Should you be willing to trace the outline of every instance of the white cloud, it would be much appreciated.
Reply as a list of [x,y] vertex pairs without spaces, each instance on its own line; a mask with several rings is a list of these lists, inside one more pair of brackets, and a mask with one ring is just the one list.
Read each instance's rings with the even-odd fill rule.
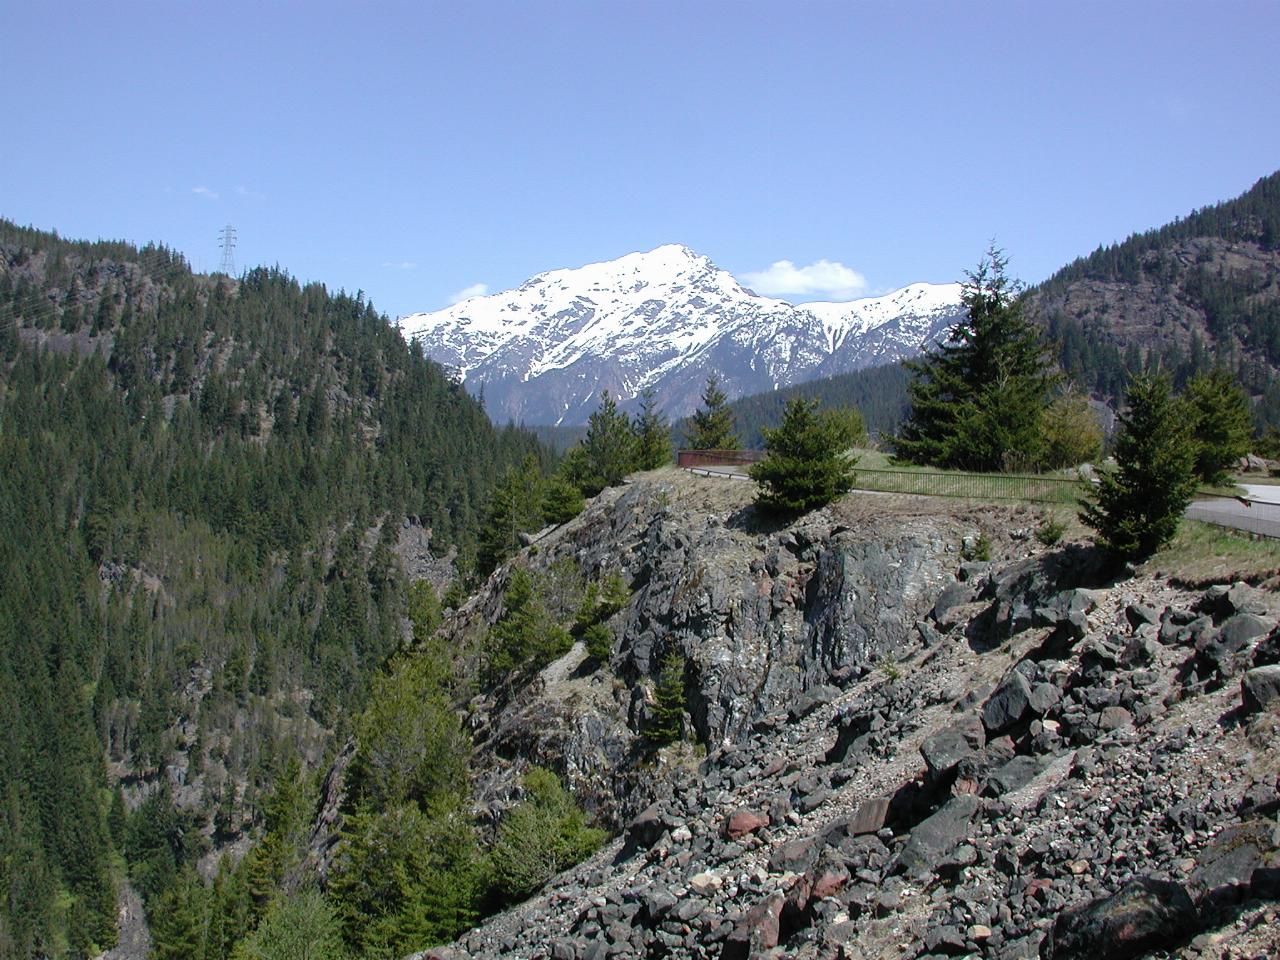
[[449,299],[449,304],[454,305],[471,298],[484,295],[488,292],[488,288],[487,284],[481,283],[475,283],[453,294]]
[[412,270],[417,268],[417,263],[410,261],[401,261],[397,262],[391,261],[385,261],[380,264],[384,268],[389,268],[401,270]]
[[854,298],[866,291],[869,284],[863,275],[842,263],[821,259],[809,265],[798,267],[790,260],[776,261],[763,271],[743,273],[738,279],[758,293],[769,295],[824,296],[838,300]]
[[192,188],[192,193],[208,199],[215,200],[219,199],[219,194],[206,186],[201,185]]

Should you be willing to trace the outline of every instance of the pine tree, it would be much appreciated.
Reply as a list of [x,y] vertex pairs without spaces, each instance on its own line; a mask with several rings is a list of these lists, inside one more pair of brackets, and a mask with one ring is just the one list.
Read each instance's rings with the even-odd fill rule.
[[486,575],[521,548],[520,534],[538,530],[543,525],[543,492],[541,474],[535,458],[527,457],[522,467],[508,470],[494,488],[485,520],[480,532],[476,561],[477,573]]
[[514,671],[534,672],[568,651],[572,644],[570,633],[552,619],[536,589],[531,577],[525,567],[517,567],[513,572],[503,599],[504,611],[489,633],[488,670],[490,681],[498,682]]
[[348,955],[341,934],[341,924],[332,905],[317,890],[305,890],[291,895],[283,895],[273,902],[257,928],[236,951],[236,960],[341,960]]
[[587,827],[584,816],[571,795],[552,772],[538,767],[532,767],[523,779],[525,798],[502,818],[492,853],[496,885],[499,895],[508,902],[520,901],[535,891],[558,873],[588,856],[599,847],[605,836],[603,831]]
[[1167,375],[1145,374],[1134,378],[1126,397],[1127,408],[1120,416],[1121,427],[1115,442],[1116,471],[1101,474],[1094,498],[1081,512],[1082,521],[1097,531],[1097,543],[1115,557],[1127,560],[1145,559],[1172,539],[1196,487],[1192,423],[1184,403],[1173,397]]
[[618,410],[616,402],[606,390],[601,393],[600,407],[590,415],[586,434],[581,444],[588,471],[582,492],[588,496],[593,496],[605,488],[620,483],[623,477],[636,468],[636,445],[629,421],[625,414]]
[[646,732],[649,740],[658,745],[670,744],[681,737],[686,697],[685,679],[686,661],[678,649],[671,649],[663,658],[655,687],[652,720]]
[[815,403],[796,398],[788,403],[781,423],[777,429],[763,429],[767,458],[751,467],[750,476],[761,486],[755,502],[763,509],[780,512],[803,512],[823,506],[842,495],[853,486],[855,460],[845,453],[846,431],[840,422],[818,415]]
[[203,949],[206,919],[206,896],[203,886],[193,869],[187,869],[181,874],[176,883],[165,892],[148,912],[153,941],[152,956],[157,960],[190,960],[201,955]]
[[560,476],[555,476],[546,485],[542,507],[545,520],[552,524],[563,524],[579,514],[584,509],[584,498],[578,487]]
[[1207,484],[1218,484],[1226,481],[1230,466],[1248,453],[1252,434],[1251,414],[1248,399],[1232,377],[1223,368],[1217,368],[1210,373],[1197,375],[1188,382],[1184,394],[1194,420],[1193,432],[1196,445],[1195,469],[1199,478]]
[[712,373],[708,378],[701,399],[702,405],[688,420],[686,443],[689,449],[700,450],[737,450],[742,445],[735,431],[735,421],[733,413],[728,407],[726,394],[719,388],[719,377]]
[[894,443],[896,456],[909,462],[980,471],[1004,470],[1032,465],[1039,461],[1042,445],[1041,420],[1054,380],[1041,336],[1023,315],[1017,283],[1006,276],[1007,258],[993,246],[966,280],[961,298],[968,315],[950,331],[948,342],[903,365],[916,376],[908,388],[912,411]]
[[1053,400],[1045,410],[1043,421],[1044,450],[1041,463],[1048,469],[1059,469],[1096,461],[1102,450],[1103,430],[1086,397],[1070,389]]
[[668,464],[672,457],[670,426],[665,416],[656,406],[656,396],[652,386],[643,390],[640,395],[640,409],[632,424],[635,441],[636,464],[639,470],[651,470]]

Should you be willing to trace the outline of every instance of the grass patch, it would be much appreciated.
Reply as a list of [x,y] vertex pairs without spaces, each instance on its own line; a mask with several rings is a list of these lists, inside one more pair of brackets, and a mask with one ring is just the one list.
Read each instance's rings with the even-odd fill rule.
[[1280,589],[1280,541],[1253,537],[1240,531],[1195,520],[1183,520],[1173,542],[1143,565],[1143,571],[1178,584],[1194,588],[1241,580],[1273,590]]
[[1085,489],[1073,470],[1042,474],[975,473],[892,463],[888,454],[873,450],[857,450],[855,489],[883,492],[955,497],[978,500],[1007,500],[1075,504]]

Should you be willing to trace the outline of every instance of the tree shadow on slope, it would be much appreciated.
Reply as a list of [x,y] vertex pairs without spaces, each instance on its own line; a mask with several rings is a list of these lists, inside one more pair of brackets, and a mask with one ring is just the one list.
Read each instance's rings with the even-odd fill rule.
[[770,511],[759,508],[754,502],[743,506],[732,513],[726,521],[726,527],[753,535],[770,535],[780,532],[805,514]]

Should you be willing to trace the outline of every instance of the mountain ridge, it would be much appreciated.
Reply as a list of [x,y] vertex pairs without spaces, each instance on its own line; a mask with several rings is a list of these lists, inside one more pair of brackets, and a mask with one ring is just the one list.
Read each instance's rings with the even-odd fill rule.
[[958,316],[960,284],[914,283],[881,296],[849,301],[796,304],[757,295],[705,256],[677,243],[611,260],[540,273],[510,291],[470,298],[445,309],[401,318],[401,330],[408,339],[420,340],[428,356],[458,371],[459,378],[481,392],[494,418],[559,425],[585,422],[603,388],[616,396],[628,410],[643,389],[654,388],[661,405],[675,416],[693,411],[708,372],[718,373],[730,395],[745,394],[913,355],[944,333]]

